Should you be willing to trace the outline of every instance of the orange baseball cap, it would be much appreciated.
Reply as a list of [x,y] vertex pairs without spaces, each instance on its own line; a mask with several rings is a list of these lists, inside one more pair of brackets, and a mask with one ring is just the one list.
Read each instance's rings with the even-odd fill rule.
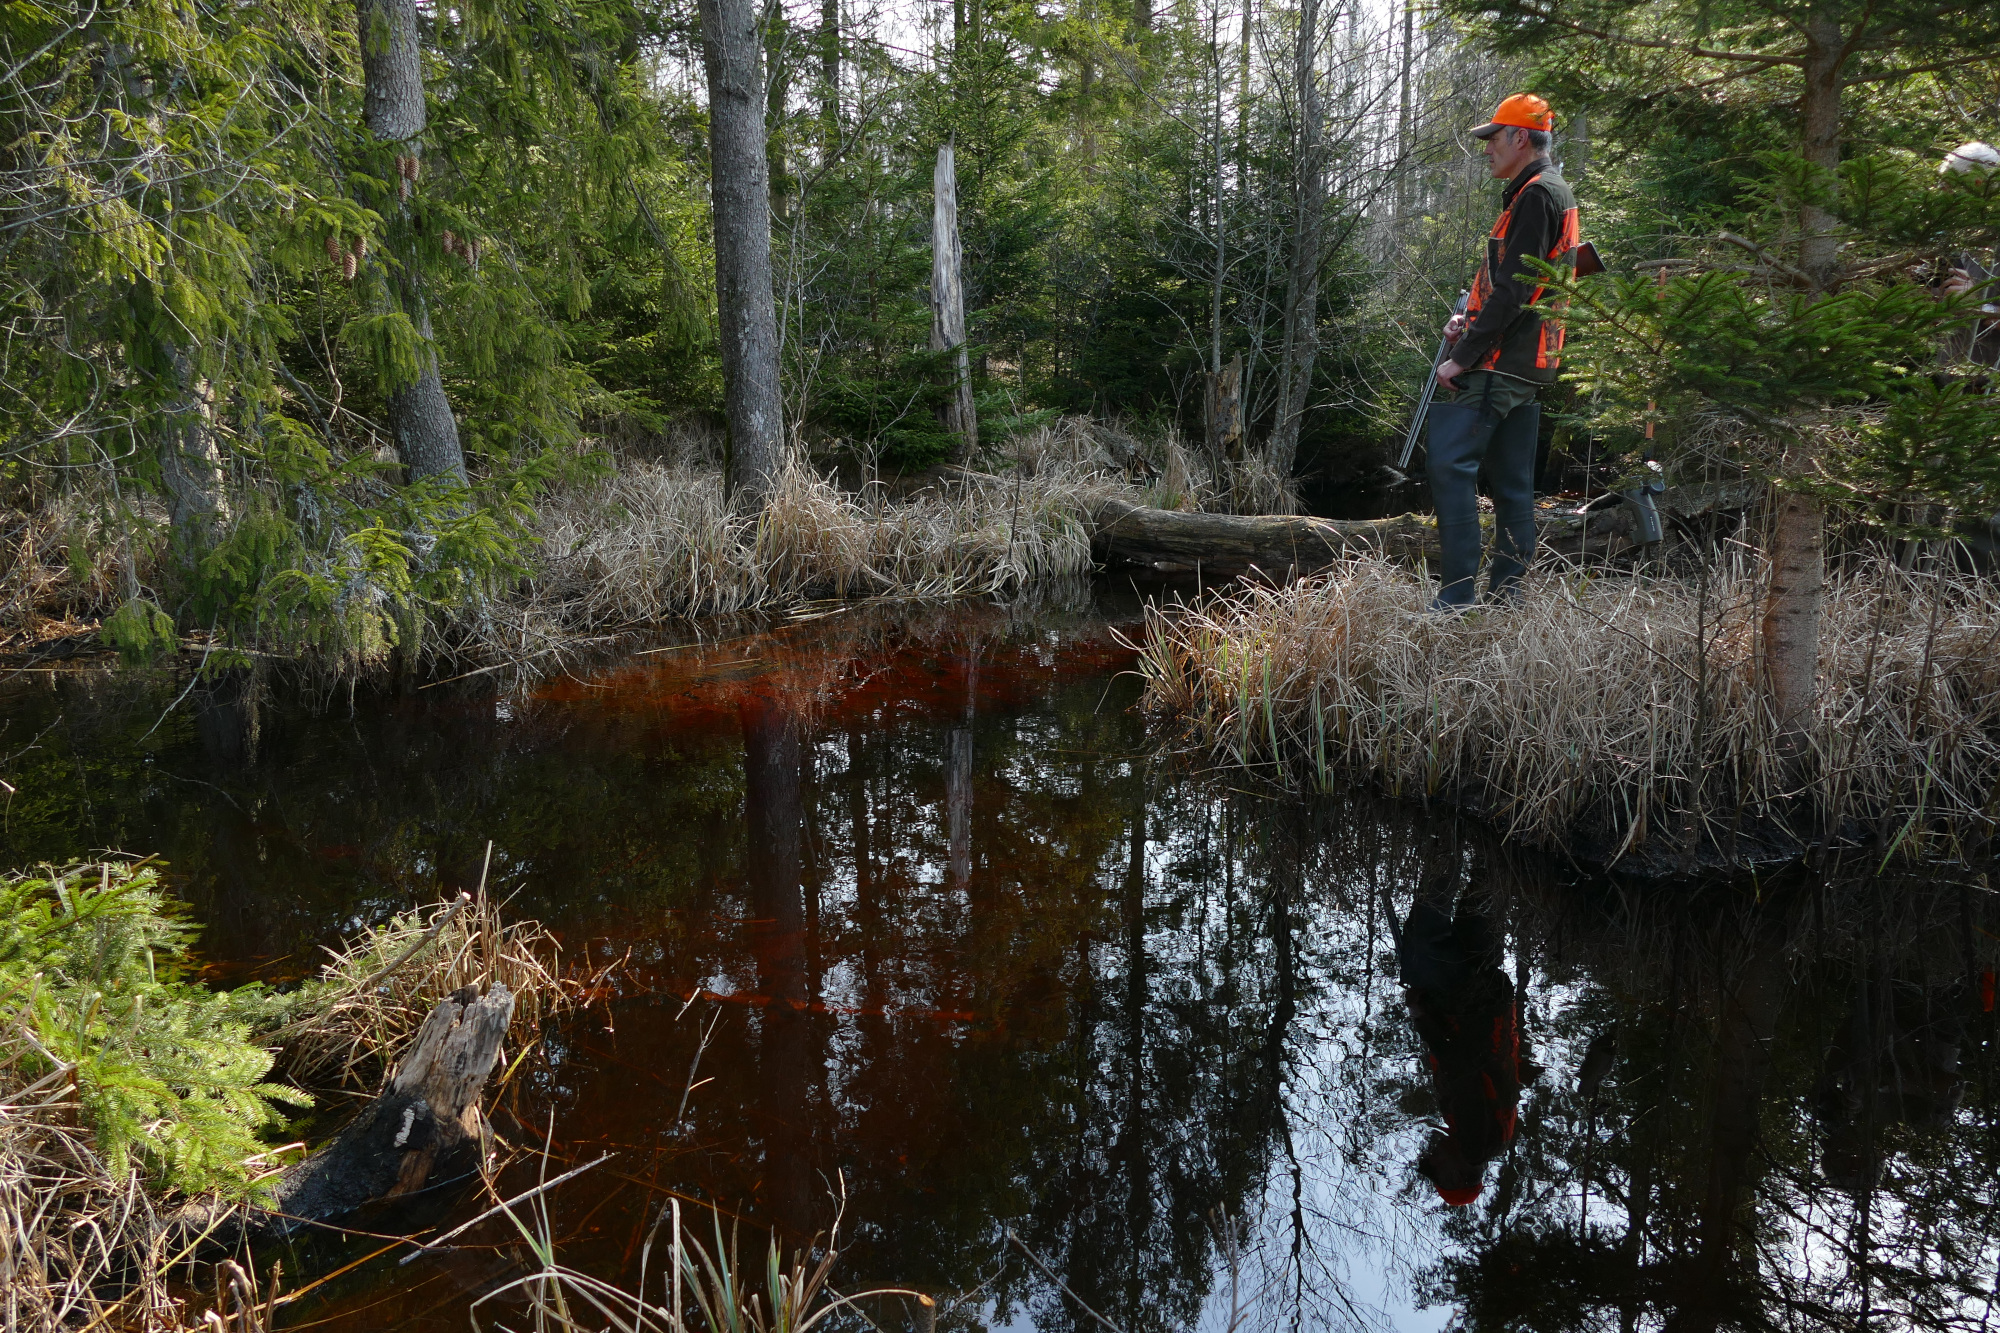
[[1471,135],[1482,140],[1491,138],[1504,127],[1515,127],[1548,132],[1554,129],[1554,119],[1549,104],[1540,96],[1529,93],[1511,95],[1501,102],[1491,120],[1470,130]]

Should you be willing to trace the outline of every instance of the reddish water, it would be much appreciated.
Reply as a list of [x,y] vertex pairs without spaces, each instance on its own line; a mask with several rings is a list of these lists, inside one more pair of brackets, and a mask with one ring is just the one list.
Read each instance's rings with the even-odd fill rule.
[[[475,680],[392,699],[260,705],[200,691],[149,734],[176,690],[165,683],[40,681],[0,702],[7,860],[17,863],[112,846],[163,853],[203,921],[217,977],[298,975],[320,942],[475,881],[490,838],[495,890],[557,930],[579,974],[617,963],[601,993],[551,1030],[505,1091],[495,1122],[518,1148],[551,1141],[551,1172],[613,1154],[547,1199],[564,1262],[628,1284],[661,1203],[675,1196],[735,1218],[753,1268],[772,1230],[790,1247],[825,1229],[845,1194],[843,1289],[893,1282],[955,1299],[946,1327],[1101,1328],[1084,1304],[1127,1331],[1226,1326],[1234,1291],[1255,1327],[1520,1328],[1714,1326],[1746,1308],[1845,1327],[1871,1264],[1902,1274],[1872,1310],[1926,1303],[1976,1322],[1996,1262],[1992,1020],[1978,986],[2000,918],[1946,875],[1876,900],[1805,883],[1700,898],[1618,889],[1506,849],[1445,815],[1365,799],[1272,800],[1237,780],[1158,761],[1130,671],[1133,607],[1102,604],[1069,612],[855,610],[625,660],[504,700]],[[525,1271],[525,1250],[503,1223],[485,1223],[454,1249],[401,1266],[367,1235],[325,1239],[285,1258],[288,1271],[325,1280],[282,1309],[284,1328],[461,1330],[477,1296]],[[356,1228],[451,1226],[483,1206],[462,1186]],[[526,1152],[499,1184],[524,1189],[543,1167]],[[1477,1192],[1470,1207],[1448,1208],[1439,1188]],[[873,1311],[885,1329],[909,1326],[892,1304]]]

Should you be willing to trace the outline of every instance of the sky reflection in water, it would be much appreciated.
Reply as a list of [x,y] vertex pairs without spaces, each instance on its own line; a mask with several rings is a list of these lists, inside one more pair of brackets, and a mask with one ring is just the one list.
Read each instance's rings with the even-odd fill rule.
[[[561,1159],[617,1158],[556,1195],[552,1211],[570,1264],[630,1280],[645,1228],[668,1190],[728,1208],[758,1266],[769,1227],[794,1242],[826,1227],[840,1183],[847,1193],[843,1290],[883,1282],[969,1296],[948,1327],[1097,1328],[1083,1302],[1125,1330],[1245,1327],[1711,1328],[1734,1325],[1983,1327],[1994,1270],[1990,894],[1949,875],[1893,886],[1766,885],[1762,894],[1618,890],[1437,813],[1360,797],[1281,801],[1158,759],[1115,624],[1136,633],[1129,607],[853,611],[633,659],[502,702],[478,681],[316,712],[232,688],[200,693],[141,742],[171,695],[165,684],[31,680],[0,702],[9,864],[115,847],[164,854],[202,921],[218,977],[297,975],[322,941],[476,879],[490,837],[496,890],[557,929],[579,970],[624,960],[604,995],[552,1033],[495,1118],[516,1143],[552,1134]],[[286,1308],[288,1327],[462,1329],[470,1295],[521,1270],[496,1226],[467,1249],[397,1268],[379,1259]],[[293,1259],[323,1271],[376,1248],[360,1238]],[[1067,1295],[1004,1240],[1009,1229],[1071,1289]],[[423,1204],[439,1219],[471,1210],[462,1193]]]

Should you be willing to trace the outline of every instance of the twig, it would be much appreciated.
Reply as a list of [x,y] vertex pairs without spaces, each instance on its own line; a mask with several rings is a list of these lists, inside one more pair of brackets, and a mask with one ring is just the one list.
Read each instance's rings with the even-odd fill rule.
[[1036,1267],[1088,1314],[1111,1333],[1124,1333],[1120,1326],[1099,1313],[1086,1303],[1029,1248],[1018,1237],[1012,1230],[1008,1229],[1005,1234],[1007,1240],[1019,1249]]
[[535,1186],[512,1198],[495,1205],[450,1231],[430,1241],[415,1244],[413,1250],[398,1261],[399,1266],[407,1264],[423,1253],[438,1248],[467,1231],[480,1222],[509,1209],[514,1205],[539,1195],[603,1163],[615,1155],[607,1152],[592,1161]]

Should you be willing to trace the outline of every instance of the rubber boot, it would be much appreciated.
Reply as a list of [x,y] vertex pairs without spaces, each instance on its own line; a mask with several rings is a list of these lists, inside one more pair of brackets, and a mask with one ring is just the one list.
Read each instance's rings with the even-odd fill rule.
[[1476,579],[1482,548],[1477,496],[1477,477],[1496,423],[1491,415],[1474,406],[1458,403],[1434,403],[1428,412],[1427,469],[1435,506],[1440,547],[1440,588],[1430,608],[1435,611],[1453,610],[1474,604]]
[[1494,428],[1486,453],[1485,474],[1495,509],[1494,549],[1490,560],[1487,600],[1509,603],[1520,598],[1519,581],[1532,560],[1537,545],[1533,487],[1540,414],[1539,404],[1531,402],[1517,407]]

